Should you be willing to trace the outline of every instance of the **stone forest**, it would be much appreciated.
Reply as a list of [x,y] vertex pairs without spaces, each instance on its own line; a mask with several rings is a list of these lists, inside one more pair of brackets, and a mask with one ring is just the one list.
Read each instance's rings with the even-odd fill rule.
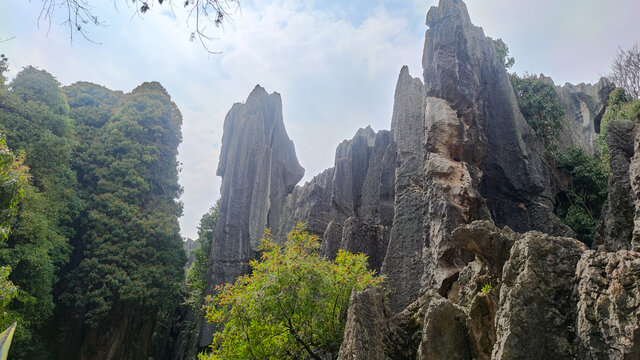
[[305,171],[284,125],[281,95],[257,85],[243,103],[235,103],[225,117],[217,174],[222,180],[219,201],[201,220],[198,240],[183,242],[177,220],[181,213],[177,155],[183,117],[162,84],[146,81],[128,94],[84,81],[63,87],[46,71],[28,67],[0,89],[1,238],[0,243],[2,330],[17,322],[8,359],[132,360],[253,359],[385,360],[390,359],[640,359],[640,99],[605,77],[595,84],[557,85],[547,76],[509,74],[508,47],[473,24],[463,0],[442,0],[427,12],[421,78],[412,78],[406,65],[399,70],[390,129],[376,132],[366,125],[336,147],[334,165],[301,185]]

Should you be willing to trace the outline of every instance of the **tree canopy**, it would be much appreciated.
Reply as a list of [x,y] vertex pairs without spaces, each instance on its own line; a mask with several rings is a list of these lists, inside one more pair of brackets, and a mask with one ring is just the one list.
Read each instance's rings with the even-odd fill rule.
[[68,261],[70,250],[68,240],[74,233],[73,222],[78,218],[82,203],[76,192],[76,179],[70,163],[72,155],[72,125],[68,115],[68,104],[54,77],[45,72],[28,66],[17,75],[8,88],[0,88],[0,130],[6,134],[7,145],[22,154],[25,172],[28,166],[29,176],[22,186],[23,197],[15,209],[15,216],[10,220],[11,232],[0,248],[0,265],[11,267],[12,271],[8,278],[18,287],[14,299],[7,308],[7,317],[2,320],[2,326],[18,321],[12,347],[12,358],[25,358],[36,359],[43,358],[43,341],[36,333],[52,315],[55,306],[53,292],[59,269]]
[[544,141],[547,148],[550,149],[556,146],[557,138],[558,134],[562,127],[562,118],[564,115],[564,109],[559,102],[553,84],[547,81],[541,76],[525,74],[522,78],[515,74],[508,74],[521,112],[527,122],[533,129]]
[[355,255],[343,250],[339,251],[334,261],[328,260],[319,254],[320,243],[317,237],[309,234],[302,223],[289,233],[285,245],[281,246],[272,241],[268,231],[263,239],[260,259],[251,262],[252,274],[242,276],[233,284],[227,284],[217,289],[217,294],[214,298],[208,297],[207,318],[225,328],[214,335],[211,355],[201,355],[199,359],[295,359],[310,358],[320,360],[329,353],[336,357],[342,341],[347,309],[352,290],[361,290],[368,286],[379,286],[383,280],[367,268],[367,257],[363,254]]

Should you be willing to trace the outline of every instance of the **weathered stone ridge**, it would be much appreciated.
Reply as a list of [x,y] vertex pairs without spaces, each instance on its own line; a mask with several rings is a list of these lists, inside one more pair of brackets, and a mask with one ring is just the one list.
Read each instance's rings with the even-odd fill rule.
[[[609,95],[615,87],[608,79],[603,77],[595,84],[587,84],[583,83],[576,85],[568,83],[562,86],[555,86],[555,90],[559,101],[565,111],[563,119],[562,129],[559,135],[559,143],[581,148],[588,154],[595,155],[597,147],[597,138],[600,131],[600,126],[608,101]],[[552,84],[551,78],[544,78]]]
[[380,270],[389,239],[389,235],[393,219],[393,207],[394,191],[393,182],[396,163],[396,151],[390,132],[383,130],[376,133],[369,127],[358,130],[352,139],[343,141],[336,150],[334,167],[325,171],[301,187],[297,187],[285,202],[282,219],[278,231],[278,238],[282,241],[287,232],[293,229],[297,222],[306,222],[310,231],[323,237],[323,254],[333,258],[339,249],[345,249],[355,252],[362,252],[368,255],[370,268]]
[[558,235],[573,235],[553,214],[553,197],[550,172],[542,157],[543,149],[541,141],[527,124],[521,114],[505,69],[497,58],[492,40],[484,35],[482,29],[471,24],[465,4],[459,0],[441,0],[438,7],[432,7],[427,16],[427,24],[430,28],[427,32],[423,57],[423,71],[426,95],[447,100],[467,126],[476,129],[473,137],[466,140],[474,146],[467,147],[472,164],[479,167],[482,172],[480,191],[495,223],[501,226],[506,224],[517,231],[537,230]]
[[[544,156],[543,144],[521,114],[504,66],[497,59],[493,41],[472,23],[462,0],[442,0],[429,11],[423,61],[423,80],[411,76],[406,66],[401,69],[395,92],[391,131],[374,131],[369,127],[359,129],[352,139],[343,141],[336,150],[334,165],[301,186],[293,187],[303,174],[282,124],[279,100],[258,87],[244,105],[234,105],[226,121],[219,175],[223,176],[221,217],[215,230],[210,285],[230,280],[247,271],[247,262],[257,255],[256,246],[264,227],[271,227],[279,242],[299,222],[305,222],[310,232],[322,237],[322,254],[332,258],[340,248],[369,255],[369,267],[386,275],[387,299],[383,290],[369,288],[351,295],[340,359],[611,359],[640,358],[640,251],[640,120],[609,124],[611,166],[610,191],[594,244],[599,251],[588,250],[553,213],[556,181]],[[603,79],[595,85],[566,85],[555,89],[566,112],[561,142],[592,152],[611,84]]]
[[[609,251],[630,250],[634,231],[634,217],[636,213],[636,205],[638,198],[632,187],[632,179],[630,170],[632,159],[638,160],[634,153],[635,149],[634,140],[638,135],[638,125],[631,121],[608,123],[608,138],[607,143],[609,147],[610,165],[610,175],[608,187],[609,191],[607,199],[603,207],[601,216],[595,230],[594,247],[601,247]],[[637,169],[639,162],[635,162],[633,168]]]
[[392,293],[390,300],[392,308],[397,311],[402,309],[416,298],[421,286],[420,282],[424,269],[422,262],[422,250],[424,242],[423,224],[425,209],[422,203],[424,188],[423,166],[425,158],[424,143],[424,120],[425,112],[422,80],[410,76],[407,66],[401,70],[395,92],[391,129],[397,152],[397,163],[394,187],[395,192],[393,226],[391,230],[390,239],[381,272],[387,275]]

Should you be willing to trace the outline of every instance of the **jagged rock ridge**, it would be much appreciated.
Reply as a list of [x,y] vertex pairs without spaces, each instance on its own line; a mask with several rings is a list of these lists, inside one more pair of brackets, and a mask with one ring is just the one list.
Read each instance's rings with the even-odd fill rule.
[[[588,154],[595,154],[597,147],[597,136],[600,132],[600,123],[605,111],[609,95],[616,88],[608,79],[603,77],[595,85],[582,83],[577,85],[567,83],[563,86],[555,86],[555,90],[558,97],[559,102],[565,110],[563,121],[563,127],[559,135],[559,142],[582,148]],[[547,78],[543,78],[553,84],[552,78],[545,77]]]
[[[256,86],[244,104],[234,104],[225,118],[221,152],[217,173],[222,179],[219,217],[214,231],[208,276],[208,289],[211,294],[217,285],[234,281],[239,276],[249,272],[249,261],[255,258],[265,229],[279,225],[281,210],[285,197],[293,191],[295,185],[303,176],[304,170],[300,165],[295,154],[294,144],[289,138],[283,125],[281,97],[278,93],[268,94],[261,86]],[[200,346],[206,346],[210,343],[213,327],[205,323],[200,338]]]
[[[633,358],[640,350],[640,327],[635,320],[639,311],[638,264],[640,254],[636,252],[640,237],[640,184],[640,139],[634,139],[636,123],[611,127],[610,136],[626,137],[626,141],[611,140],[612,190],[605,218],[630,213],[625,221],[600,224],[603,249],[624,251],[605,253],[589,251],[553,213],[556,185],[543,153],[543,143],[523,119],[503,65],[497,60],[492,40],[472,23],[462,0],[443,0],[427,14],[427,30],[423,60],[423,80],[411,77],[407,67],[402,67],[396,88],[391,131],[363,129],[337,147],[334,166],[294,189],[295,177],[276,170],[261,178],[250,175],[260,164],[242,162],[244,151],[252,151],[253,131],[239,132],[226,126],[219,174],[223,176],[221,217],[227,225],[217,225],[212,256],[212,283],[230,281],[246,270],[246,263],[255,253],[259,226],[271,226],[280,242],[299,220],[308,224],[309,230],[323,238],[323,253],[330,258],[341,248],[368,254],[371,267],[387,275],[388,299],[376,288],[353,293],[340,359],[494,359],[581,358]],[[599,84],[555,87],[565,111],[565,143],[591,151],[611,84],[603,80]],[[248,200],[240,188],[228,189],[230,183],[250,187],[259,178],[283,184],[274,200]],[[232,109],[228,119],[265,111],[266,102],[250,106],[248,99],[245,108]],[[280,148],[282,159],[296,159],[287,148]],[[295,173],[297,161],[285,161],[289,173]],[[237,175],[224,168],[239,161]]]

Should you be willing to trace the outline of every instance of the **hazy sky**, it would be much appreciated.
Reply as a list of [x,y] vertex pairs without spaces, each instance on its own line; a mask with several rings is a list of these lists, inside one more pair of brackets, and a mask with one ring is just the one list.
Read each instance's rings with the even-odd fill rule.
[[[0,3],[0,39],[16,38],[0,43],[0,51],[9,57],[10,78],[28,64],[51,72],[64,86],[79,81],[89,81],[128,92],[144,81],[159,81],[168,91],[183,114],[183,140],[179,156],[182,166],[180,181],[184,189],[184,215],[180,222],[183,236],[195,238],[199,219],[219,196],[220,179],[216,175],[224,116],[234,102],[243,102],[256,84],[282,95],[285,126],[296,147],[299,160],[306,170],[304,182],[332,164],[335,148],[340,141],[352,137],[358,128],[370,125],[376,130],[389,129],[395,84],[401,65],[408,65],[413,76],[419,76],[425,29],[424,20],[429,7],[436,4],[436,0],[279,0],[241,1],[242,8],[208,46],[223,53],[209,56],[198,43],[189,41],[190,32],[183,9],[157,6],[142,18],[133,16],[126,0],[116,1],[117,11],[111,1],[93,0],[103,4],[96,11],[109,26],[90,30],[91,43],[77,36],[70,42],[68,28],[61,26],[64,14],[61,10],[50,26],[37,23],[42,1],[5,0]],[[618,46],[627,48],[640,41],[640,0],[467,0],[472,22],[484,29],[486,35],[505,40],[516,60],[514,71],[549,74],[557,83],[595,82],[606,73]]]

